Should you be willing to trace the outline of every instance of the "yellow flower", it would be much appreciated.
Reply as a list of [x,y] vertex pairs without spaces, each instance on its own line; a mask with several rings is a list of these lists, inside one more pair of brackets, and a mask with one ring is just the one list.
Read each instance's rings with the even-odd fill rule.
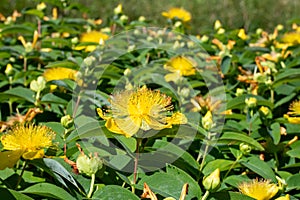
[[286,196],[279,197],[274,200],[290,200],[290,197],[288,193]]
[[189,58],[182,56],[178,56],[170,59],[164,66],[164,68],[173,73],[168,74],[165,76],[165,80],[169,82],[172,81],[176,82],[181,76],[188,76],[196,74],[196,70],[195,68],[196,64],[195,61],[190,58]]
[[191,20],[191,14],[189,12],[182,8],[172,8],[167,12],[162,12],[162,16],[163,16],[169,19],[178,19],[184,21],[182,22],[187,22]]
[[85,49],[85,51],[90,52],[95,50],[97,46],[99,44],[103,44],[105,40],[106,40],[110,37],[109,36],[101,32],[97,31],[92,31],[90,32],[84,33],[81,35],[80,42],[83,43],[96,43],[97,45],[87,45],[81,46],[83,45],[77,46],[76,45],[75,50],[81,50]]
[[183,114],[176,112],[170,117],[167,116],[167,112],[173,110],[173,107],[171,103],[171,98],[163,94],[158,91],[153,91],[144,86],[135,90],[126,90],[116,94],[110,99],[111,107],[111,115],[109,116],[104,115],[104,114],[100,108],[97,109],[98,114],[102,119],[106,120],[105,127],[112,132],[125,135],[126,137],[130,137],[137,133],[141,129],[145,131],[152,129],[159,130],[166,128],[171,128],[173,124],[182,124],[187,123],[187,119]]
[[43,75],[46,80],[46,81],[59,80],[67,79],[76,80],[76,75],[78,71],[73,69],[60,67],[55,67],[57,68],[49,68],[44,71]]
[[255,179],[251,182],[245,183],[245,182],[240,185],[239,184],[239,188],[240,192],[246,195],[256,199],[259,200],[269,200],[276,195],[279,189],[277,185],[276,184],[272,184],[268,181],[267,180],[263,180],[259,181],[258,179]]
[[291,33],[287,33],[282,37],[282,41],[291,45],[295,45],[300,44],[300,32],[289,32]]
[[289,108],[290,112],[288,112],[288,113],[284,115],[284,118],[288,119],[289,122],[293,124],[300,124],[300,116],[299,118],[300,112],[300,101],[294,101],[294,102],[290,104]]
[[248,37],[245,32],[245,29],[240,29],[238,33],[238,37],[242,39],[242,40],[246,40]]
[[0,152],[0,161],[1,159],[0,169],[3,169],[7,167],[13,167],[15,163],[19,160],[21,156],[25,159],[31,160],[44,157],[44,148],[52,146],[52,141],[55,137],[55,133],[49,128],[45,126],[27,125],[18,125],[9,131],[1,137],[1,141],[4,150],[8,150],[9,151]]

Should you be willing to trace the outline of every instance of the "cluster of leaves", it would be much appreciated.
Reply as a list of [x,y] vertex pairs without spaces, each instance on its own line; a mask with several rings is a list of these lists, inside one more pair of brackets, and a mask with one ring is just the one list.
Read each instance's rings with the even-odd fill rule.
[[[115,10],[109,22],[103,25],[99,19],[90,19],[86,16],[75,18],[68,17],[69,12],[85,12],[81,6],[63,1],[47,1],[46,7],[41,3],[35,8],[26,8],[19,13],[16,11],[10,16],[0,18],[3,22],[0,26],[0,97],[1,101],[0,126],[3,134],[17,123],[32,123],[48,126],[56,133],[55,147],[47,149],[45,158],[26,161],[21,159],[14,168],[6,168],[0,171],[0,185],[1,195],[6,199],[81,199],[85,198],[106,199],[140,199],[146,182],[159,199],[170,197],[190,199],[253,199],[239,192],[239,185],[256,178],[268,179],[280,188],[275,198],[289,194],[291,199],[300,198],[300,176],[296,174],[299,170],[300,144],[297,139],[300,124],[293,124],[283,117],[289,110],[289,105],[298,98],[300,85],[300,63],[299,30],[291,35],[285,34],[289,31],[280,26],[276,27],[273,33],[268,33],[260,29],[255,33],[245,34],[244,30],[226,30],[217,22],[210,34],[201,36],[188,35],[188,22],[179,18],[170,18],[166,27],[161,29],[147,28],[147,19],[129,20],[119,5]],[[105,122],[96,115],[96,107],[105,110],[109,107],[109,96],[119,90],[134,88],[143,85],[158,90],[172,97],[175,109],[185,113],[188,120],[187,124],[155,132],[147,131],[148,137],[142,140],[113,133],[106,129]],[[195,74],[168,82],[165,78],[170,72],[163,67],[171,58],[182,55],[193,59],[198,67]],[[76,74],[72,77],[62,79],[56,78],[56,74],[45,82],[37,77],[45,75],[45,70],[58,68],[72,69]],[[220,170],[219,183],[210,187],[202,181],[217,169]],[[97,154],[102,165],[96,165],[97,173],[91,168],[93,156],[87,157],[78,161],[83,152]],[[85,33],[101,30],[101,38],[96,42],[82,39]],[[140,151],[157,157],[156,163],[140,160],[136,161]],[[189,186],[188,193],[181,196],[181,189],[186,182]],[[129,170],[134,164],[138,164],[134,172]],[[82,168],[79,163],[88,165]],[[113,38],[107,40],[103,35]],[[212,111],[212,117],[206,114]]]

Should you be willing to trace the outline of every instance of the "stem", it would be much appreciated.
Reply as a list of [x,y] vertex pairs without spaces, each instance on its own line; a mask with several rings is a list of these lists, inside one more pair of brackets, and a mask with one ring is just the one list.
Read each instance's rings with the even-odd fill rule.
[[[205,147],[202,160],[200,166],[200,172],[201,172],[204,166],[205,160],[209,146],[208,143]],[[201,153],[201,149],[200,147],[199,153],[197,158],[197,162],[199,162],[200,159],[202,154]],[[210,139],[210,132],[208,132],[208,136],[207,137],[209,141]]]
[[209,195],[209,191],[207,190],[201,200],[206,200],[207,199]]
[[270,95],[271,103],[274,103],[274,90],[272,88],[270,91]]
[[134,160],[134,170],[133,174],[134,172],[133,182],[132,189],[132,193],[136,192],[135,191],[135,187],[134,185],[136,184],[137,178],[138,162],[139,156],[139,150],[140,144],[142,140],[141,138],[137,138],[136,151],[136,156]]
[[95,179],[95,174],[92,174],[91,178],[93,178],[91,180],[89,192],[87,196],[87,198],[90,198],[92,195],[94,187]]
[[15,187],[15,189],[17,189],[22,179],[23,173],[24,175],[25,168],[27,164],[27,163],[28,162],[24,161],[21,173],[20,173],[17,183]]
[[235,162],[231,165],[229,169],[226,173],[223,179],[225,179],[233,168],[242,157],[243,155],[242,154],[236,158]]
[[76,102],[73,113],[73,116],[71,117],[75,118],[77,110],[78,110],[79,105],[81,98],[80,93],[79,95]]

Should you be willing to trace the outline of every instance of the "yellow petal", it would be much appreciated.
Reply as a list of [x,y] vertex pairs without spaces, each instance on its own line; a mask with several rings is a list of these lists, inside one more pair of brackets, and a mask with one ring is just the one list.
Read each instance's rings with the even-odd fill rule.
[[31,151],[26,152],[21,156],[25,159],[30,160],[42,158],[44,157],[44,151],[42,148],[41,150]]
[[171,117],[167,118],[167,122],[171,124],[185,124],[187,123],[187,119],[185,115],[179,112],[175,112],[177,113],[173,113],[173,115]]
[[0,170],[2,170],[6,168],[6,167],[11,168],[15,165],[20,158],[23,153],[23,150],[16,150],[14,151],[8,151],[0,152],[0,161],[1,159],[0,166]]
[[180,78],[180,74],[176,72],[172,73],[170,73],[165,75],[165,77],[164,77],[167,82],[171,82],[172,81],[176,83]]

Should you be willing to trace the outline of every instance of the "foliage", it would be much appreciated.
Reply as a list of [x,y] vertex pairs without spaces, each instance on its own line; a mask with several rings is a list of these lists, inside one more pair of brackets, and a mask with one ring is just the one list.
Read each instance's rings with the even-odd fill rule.
[[[262,193],[270,188],[268,199],[284,198],[289,199],[299,199],[300,184],[298,172],[300,167],[300,144],[298,140],[300,107],[299,99],[300,79],[300,49],[299,45],[300,29],[295,23],[290,29],[279,25],[270,33],[260,29],[255,32],[247,32],[243,29],[226,30],[219,21],[215,22],[214,29],[205,35],[192,35],[187,33],[192,23],[174,13],[166,15],[166,28],[150,28],[148,20],[142,17],[136,20],[128,18],[121,4],[112,11],[109,24],[102,24],[102,20],[67,16],[71,12],[83,12],[78,4],[52,0],[48,0],[34,7],[24,8],[20,14],[17,10],[10,16],[1,16],[0,33],[0,119],[1,145],[0,184],[1,196],[6,199],[136,199],[143,197],[154,199],[243,199],[252,199],[248,187],[259,188]],[[24,132],[14,133],[15,127],[21,127],[26,124],[23,132],[37,126],[46,131],[51,129],[51,139],[55,131],[55,138],[44,146],[17,136]],[[14,135],[13,148],[9,141],[4,141],[8,134]],[[188,10],[180,10],[181,14],[190,17]],[[28,137],[38,133],[27,131]],[[30,154],[39,151],[39,156]],[[254,184],[263,184],[263,189]],[[33,20],[26,21],[30,16]]]

